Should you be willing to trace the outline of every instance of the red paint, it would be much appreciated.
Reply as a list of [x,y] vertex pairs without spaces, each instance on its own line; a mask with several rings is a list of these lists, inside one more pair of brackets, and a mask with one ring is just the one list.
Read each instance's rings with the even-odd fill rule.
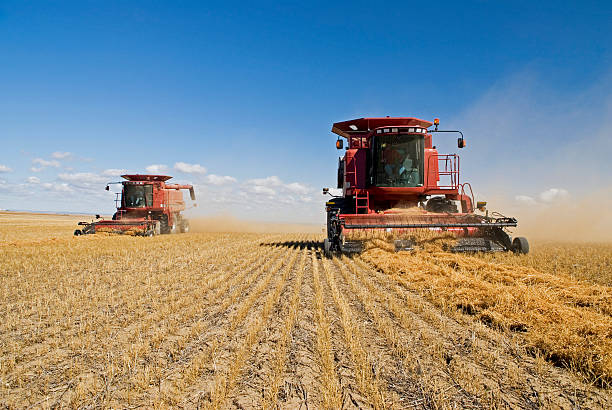
[[[190,191],[191,199],[196,200],[192,185],[169,184],[165,182],[173,177],[161,175],[121,175],[126,181],[122,181],[122,190],[120,196],[116,199],[117,209],[111,220],[102,219],[91,224],[95,231],[112,231],[116,232],[137,231],[144,233],[154,229],[158,225],[163,231],[165,227],[176,227],[182,221],[180,213],[186,209],[185,202],[181,190],[186,189]],[[89,225],[84,222],[79,225]]]
[[[334,123],[331,131],[347,139],[348,147],[344,157],[345,168],[343,192],[345,198],[351,198],[356,201],[355,214],[341,214],[342,219],[366,218],[377,221],[389,214],[389,209],[399,206],[416,205],[424,198],[433,195],[444,195],[447,199],[461,202],[461,212],[458,216],[474,214],[473,196],[467,195],[460,180],[459,156],[455,154],[440,154],[433,146],[432,134],[428,131],[421,132],[409,131],[410,127],[426,130],[434,124],[432,122],[410,117],[385,117],[381,118],[364,118]],[[376,186],[371,183],[370,174],[374,139],[379,135],[396,135],[400,132],[423,136],[423,185],[414,187],[390,187]],[[450,229],[460,235],[470,235],[474,229]],[[393,164],[389,159],[386,163]]]

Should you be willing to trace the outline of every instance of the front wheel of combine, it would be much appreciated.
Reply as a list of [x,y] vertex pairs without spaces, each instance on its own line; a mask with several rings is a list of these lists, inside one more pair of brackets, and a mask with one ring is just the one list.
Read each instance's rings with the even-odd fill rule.
[[527,254],[529,251],[529,244],[526,238],[522,237],[515,237],[512,243],[512,250],[514,253],[521,254]]
[[74,232],[74,236],[78,236],[83,235],[83,232],[81,230],[77,229]]
[[330,258],[332,257],[331,247],[331,243],[328,237],[324,239],[323,248],[325,257]]

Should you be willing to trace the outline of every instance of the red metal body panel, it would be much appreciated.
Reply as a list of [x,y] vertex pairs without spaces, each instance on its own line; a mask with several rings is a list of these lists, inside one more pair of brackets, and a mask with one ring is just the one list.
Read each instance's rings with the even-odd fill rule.
[[[345,164],[344,196],[367,195],[372,206],[367,212],[376,212],[393,207],[399,201],[417,203],[420,197],[434,195],[446,195],[449,199],[460,200],[461,192],[459,165],[459,157],[455,154],[438,154],[437,150],[432,147],[432,135],[425,130],[434,123],[411,117],[385,117],[381,118],[363,118],[335,123],[331,131],[347,139],[349,144],[344,158]],[[391,131],[386,133],[388,135],[406,132],[424,136],[424,177],[423,186],[406,188],[402,187],[390,187],[368,186],[368,175],[367,152],[371,149],[371,138],[379,134],[380,130]],[[473,211],[471,202],[464,209],[465,213]],[[423,132],[417,133],[414,127],[418,127]]]
[[[396,251],[413,249],[415,230],[430,230],[436,232],[447,232],[459,237],[453,251],[461,252],[511,250],[522,253],[528,252],[528,244],[525,238],[516,238],[513,242],[504,229],[518,225],[516,219],[497,214],[493,216],[475,214],[473,193],[469,183],[462,183],[460,179],[460,160],[457,154],[439,154],[433,145],[432,132],[458,133],[461,137],[457,140],[459,149],[466,146],[461,131],[438,130],[439,121],[435,121],[436,129],[428,130],[434,123],[411,117],[384,118],[360,118],[333,124],[332,132],[347,139],[347,151],[340,160],[338,171],[338,187],[343,187],[343,196],[333,198],[326,203],[327,219],[327,237],[324,242],[324,252],[329,256],[334,252],[361,252],[364,238],[369,231],[380,232],[406,233],[406,237],[394,241]],[[343,143],[337,142],[335,146],[341,150]],[[484,211],[484,204],[478,207]],[[326,188],[324,194],[330,191]]]
[[[134,231],[149,232],[153,229],[164,231],[170,227],[175,227],[181,219],[180,213],[186,209],[186,204],[181,190],[189,189],[192,200],[196,200],[192,185],[166,184],[166,181],[172,178],[171,176],[159,175],[135,175],[121,175],[124,179],[121,193],[117,193],[117,211],[111,220],[102,220],[89,224],[81,224],[90,226],[95,231],[108,231],[117,232]],[[133,200],[126,200],[126,191],[132,187],[142,187],[142,194],[138,193],[139,202],[134,202],[139,206],[127,206],[132,204]]]
[[[412,117],[385,117],[381,118],[363,118],[335,123],[331,131],[348,140],[348,147],[343,159],[345,166],[343,193],[345,198],[354,197],[356,214],[343,214],[339,216],[344,219],[356,217],[371,217],[373,222],[380,218],[387,218],[386,211],[396,206],[416,206],[422,198],[434,195],[444,195],[448,199],[461,201],[463,215],[473,214],[473,199],[464,193],[464,186],[460,183],[459,156],[455,154],[440,154],[432,145],[432,134],[426,130],[434,123]],[[368,154],[371,150],[372,138],[378,135],[391,135],[400,133],[423,136],[423,186],[407,187],[389,187],[377,186],[369,183],[369,173]],[[457,231],[462,234],[475,231],[471,229]]]
[[[411,117],[382,117],[378,118],[364,118],[334,123],[331,131],[346,138],[358,135],[358,133],[370,132],[376,128],[387,127],[392,127],[419,126],[423,128],[428,128],[432,126],[432,122]],[[353,126],[357,128],[356,131],[350,127]]]
[[134,174],[125,174],[127,175],[122,175],[123,178],[129,181],[166,181],[172,178],[171,176],[161,175],[154,175]]
[[367,172],[366,165],[366,153],[364,149],[348,149],[345,157],[346,165],[346,191],[349,195],[353,194],[355,188],[360,189],[366,189],[366,183]]

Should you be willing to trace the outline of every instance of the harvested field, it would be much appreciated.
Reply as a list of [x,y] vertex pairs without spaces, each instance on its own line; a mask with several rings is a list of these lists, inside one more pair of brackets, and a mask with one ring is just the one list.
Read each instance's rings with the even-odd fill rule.
[[612,408],[611,371],[612,310],[610,285],[612,245],[537,244],[529,256],[500,255],[462,256],[433,251],[395,254],[375,247],[356,258],[322,259],[318,233],[194,233],[147,238],[123,236],[71,237],[75,218],[46,216],[51,225],[39,226],[40,216],[0,215],[0,359],[0,408],[94,407],[281,408]]

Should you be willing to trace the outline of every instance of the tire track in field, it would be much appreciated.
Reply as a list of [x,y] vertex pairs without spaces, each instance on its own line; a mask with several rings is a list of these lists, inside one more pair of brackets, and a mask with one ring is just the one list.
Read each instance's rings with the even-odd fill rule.
[[354,319],[355,313],[338,289],[334,276],[330,269],[327,259],[322,259],[322,263],[327,283],[329,287],[332,298],[340,317],[340,321],[345,342],[352,358],[354,369],[354,375],[358,389],[368,405],[376,409],[390,408],[387,402],[388,393],[375,372],[371,358],[364,348],[363,332],[362,327]]
[[291,408],[322,408],[322,392],[319,385],[322,372],[317,366],[317,352],[316,343],[317,333],[314,294],[314,269],[318,263],[317,259],[319,242],[310,241],[306,243],[308,254],[301,290],[297,317],[292,336],[292,342],[288,354],[288,360],[285,379],[285,385],[279,398],[282,402],[278,407]]
[[[234,354],[230,353],[224,370],[213,375],[213,383],[209,401],[204,402],[204,407],[215,409],[224,408],[227,400],[239,380],[246,362],[250,356],[252,347],[259,339],[261,331],[269,320],[269,316],[280,297],[286,285],[288,277],[292,272],[299,253],[294,249],[288,261],[282,260],[278,268],[271,270],[267,277],[259,284],[257,290],[253,292],[253,296],[246,301],[252,304],[256,301],[262,305],[260,309],[250,309],[249,320],[244,320],[246,317],[240,313],[243,309],[239,309],[234,318],[240,318],[243,332],[236,332],[233,340],[238,346],[232,349],[231,344],[224,344],[225,350],[232,350]],[[263,295],[263,291],[272,286],[269,279],[276,275],[276,282],[263,300],[258,297]],[[233,319],[230,329],[236,329],[237,325]],[[282,275],[277,274],[281,269],[282,265]]]
[[317,344],[318,358],[322,373],[321,378],[322,403],[324,408],[329,409],[337,409],[343,407],[343,395],[339,380],[341,376],[337,373],[332,346],[331,328],[326,310],[320,275],[319,264],[320,254],[317,259],[313,254],[313,278],[315,294],[316,313],[317,323]]
[[386,306],[404,306],[404,309],[389,309],[402,327],[417,326],[422,340],[438,346],[430,357],[434,359],[432,366],[443,371],[449,379],[471,394],[478,396],[486,406],[520,407],[552,407],[571,408],[577,405],[589,408],[604,406],[610,403],[610,395],[600,394],[596,388],[582,384],[572,375],[560,369],[542,365],[527,355],[514,341],[470,318],[455,312],[451,317],[414,292],[408,280],[397,275],[379,272],[357,257],[352,263],[361,274],[363,286],[379,289],[379,295],[386,295]]
[[293,286],[292,297],[286,312],[283,316],[287,318],[284,322],[280,339],[275,347],[275,352],[272,361],[272,371],[265,385],[267,386],[264,390],[264,396],[260,406],[265,409],[276,408],[279,393],[285,372],[285,368],[288,360],[288,354],[290,349],[291,339],[297,317],[303,278],[304,274],[307,251],[302,249],[302,257],[297,269],[297,278]]
[[150,390],[146,401],[150,405],[154,404],[175,405],[195,400],[201,400],[205,402],[210,399],[210,386],[206,382],[208,376],[213,376],[221,368],[224,361],[222,355],[229,350],[232,340],[237,339],[237,333],[229,331],[239,310],[246,310],[251,312],[247,319],[252,317],[252,312],[257,311],[262,302],[251,297],[255,293],[263,292],[262,282],[269,283],[272,278],[287,262],[281,249],[274,249],[265,265],[255,270],[251,275],[244,279],[239,278],[229,295],[219,302],[207,317],[206,322],[208,329],[186,349],[186,354],[181,356],[178,362],[178,366],[172,366],[165,378],[164,388]]
[[228,396],[228,402],[237,407],[266,407],[275,404],[286,362],[286,354],[289,347],[294,318],[297,314],[297,306],[299,294],[304,267],[306,253],[305,249],[296,250],[296,261],[287,273],[286,285],[280,294],[275,306],[261,332],[261,336],[253,346],[233,393]]
[[[262,402],[267,401],[271,408],[322,408],[322,391],[320,387],[321,373],[317,357],[316,342],[316,328],[313,274],[313,263],[319,243],[311,240],[307,240],[298,244],[306,260],[301,260],[296,272],[297,279],[291,279],[273,316],[264,333],[266,335],[255,349],[254,359],[249,362],[249,366],[238,387],[240,394],[231,402],[235,407],[258,408],[262,407]],[[290,307],[296,309],[292,331],[287,335],[288,323],[283,312]],[[281,376],[278,394],[275,396],[268,388],[272,383],[272,374]],[[283,334],[288,336],[285,353],[281,355],[275,347]],[[285,365],[272,366],[268,358],[272,356],[276,358],[286,356]],[[295,292],[299,292],[295,305],[291,303],[296,296]],[[269,376],[265,381],[259,375]],[[298,284],[300,274],[302,275],[301,284]],[[333,364],[333,354],[331,360]]]

